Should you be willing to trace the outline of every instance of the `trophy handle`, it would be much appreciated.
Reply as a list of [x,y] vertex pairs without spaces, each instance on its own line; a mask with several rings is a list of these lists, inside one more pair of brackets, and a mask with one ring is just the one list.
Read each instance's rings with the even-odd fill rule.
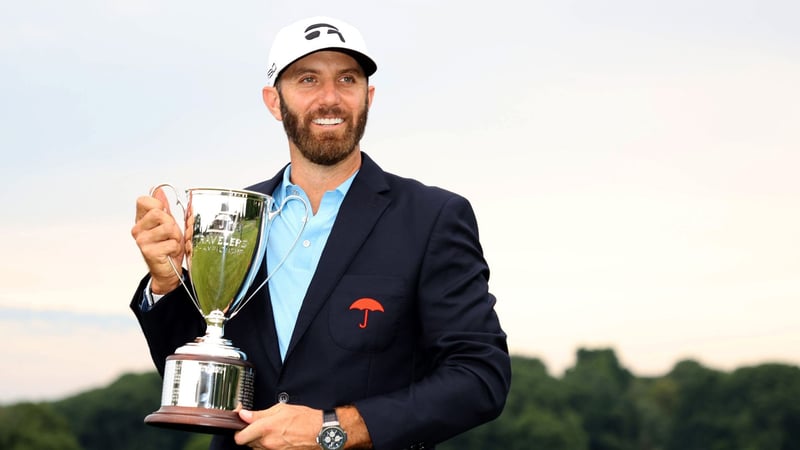
[[266,285],[277,270],[279,270],[299,241],[301,236],[308,221],[310,207],[307,201],[301,196],[293,194],[285,197],[278,208],[274,211],[267,211],[267,222],[271,221],[280,214],[288,201],[294,200],[298,200],[304,205],[304,214],[301,226],[291,246],[272,271],[267,276],[265,280],[254,290],[251,293],[237,309],[231,314],[229,319],[235,317],[238,313],[255,295],[259,291]]
[[[168,183],[162,183],[150,188],[149,194],[152,198],[157,190],[164,188],[170,188],[175,195],[175,205],[180,207],[183,213],[184,221],[184,230],[186,225],[185,221],[186,219],[186,206],[181,202],[179,193],[175,187]],[[202,312],[199,302],[185,283],[182,271],[179,271],[175,265],[171,257],[166,258],[173,271],[178,278],[181,284],[198,310]]]
[[293,200],[298,200],[304,205],[304,214],[301,226],[292,244],[287,252],[277,264],[271,273],[268,273],[266,280],[261,284],[267,283],[272,276],[284,263],[299,241],[308,220],[310,207],[303,197],[295,194],[293,194],[285,197],[279,208],[274,211],[269,212],[267,217],[269,221],[273,220],[276,216],[280,214],[288,201]]

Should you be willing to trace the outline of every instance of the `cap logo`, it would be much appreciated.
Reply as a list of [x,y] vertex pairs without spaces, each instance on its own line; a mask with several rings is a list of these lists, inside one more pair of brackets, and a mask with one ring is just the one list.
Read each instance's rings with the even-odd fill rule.
[[268,70],[267,75],[267,77],[268,79],[272,77],[275,73],[277,69],[277,67],[275,63],[274,62]]
[[306,40],[312,40],[318,38],[321,34],[321,30],[318,28],[327,28],[326,34],[330,35],[333,34],[337,34],[342,43],[346,42],[343,36],[337,27],[324,23],[320,23],[309,26],[305,31],[305,36]]

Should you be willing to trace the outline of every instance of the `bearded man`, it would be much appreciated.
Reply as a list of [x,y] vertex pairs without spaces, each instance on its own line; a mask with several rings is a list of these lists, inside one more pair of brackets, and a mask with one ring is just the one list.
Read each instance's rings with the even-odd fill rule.
[[[246,188],[273,197],[279,205],[289,196],[300,196],[311,209],[308,215],[302,202],[288,201],[272,225],[259,278],[272,277],[225,327],[225,335],[245,352],[255,368],[253,408],[237,411],[245,426],[235,433],[214,436],[211,449],[232,449],[241,446],[269,449],[432,449],[438,443],[497,417],[504,407],[510,384],[510,360],[504,333],[494,309],[496,299],[488,290],[489,268],[483,256],[475,215],[468,201],[457,194],[385,172],[359,148],[376,88],[368,83],[377,68],[358,30],[336,18],[312,17],[287,26],[277,34],[270,52],[267,83],[262,99],[272,115],[282,123],[288,139],[290,163],[271,179]],[[173,267],[181,267],[184,248],[182,231],[168,211],[163,193],[137,198],[136,223],[131,231],[149,269],[130,302],[147,340],[154,363],[163,376],[166,356],[205,330],[203,320],[174,320],[199,316]],[[354,307],[367,298],[376,304],[371,312]],[[291,248],[300,229],[299,245]]]

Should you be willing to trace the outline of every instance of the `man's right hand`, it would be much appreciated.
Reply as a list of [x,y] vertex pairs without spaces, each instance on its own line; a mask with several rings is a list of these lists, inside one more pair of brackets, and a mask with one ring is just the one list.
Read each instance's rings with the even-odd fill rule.
[[181,228],[171,214],[168,199],[161,188],[155,190],[152,196],[143,196],[138,198],[136,204],[136,222],[131,231],[132,235],[136,242],[149,269],[151,277],[151,289],[154,294],[165,294],[178,287],[181,281],[168,261],[171,258],[175,268],[181,270],[185,247]]

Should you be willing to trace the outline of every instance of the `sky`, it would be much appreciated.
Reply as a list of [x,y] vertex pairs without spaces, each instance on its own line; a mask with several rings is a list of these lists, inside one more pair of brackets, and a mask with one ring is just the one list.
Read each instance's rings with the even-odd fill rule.
[[768,362],[800,365],[800,85],[800,3],[787,0],[634,1],[408,1],[298,2],[178,0],[86,0],[79,2],[33,0],[0,6],[0,206],[0,331],[0,403],[55,399],[105,385],[123,373],[153,370],[146,346],[128,304],[146,268],[131,236],[136,198],[164,181],[183,189],[201,186],[243,187],[272,176],[289,160],[285,134],[260,101],[271,39],[280,27],[305,16],[327,15],[341,18],[360,28],[379,69],[370,81],[377,88],[362,148],[386,170],[460,193],[470,200],[476,212],[498,310],[512,354],[541,358],[555,377],[574,364],[577,348],[613,348],[624,366],[638,376],[663,376],[680,360],[693,359],[719,371]]

